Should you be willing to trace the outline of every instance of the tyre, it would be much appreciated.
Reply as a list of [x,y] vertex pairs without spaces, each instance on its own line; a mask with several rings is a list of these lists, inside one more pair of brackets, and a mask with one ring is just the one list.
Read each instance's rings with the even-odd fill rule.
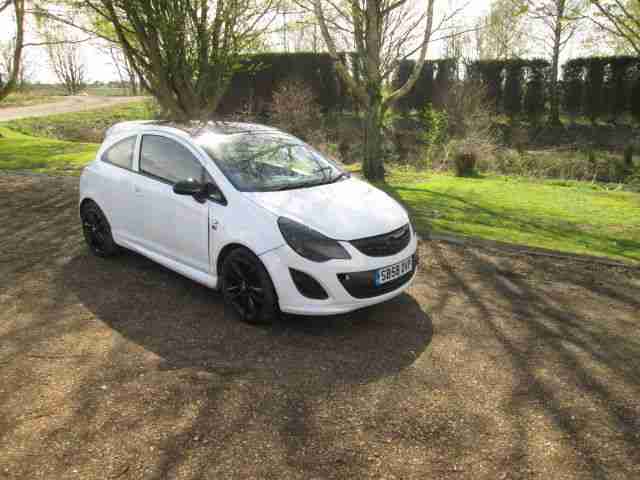
[[119,253],[120,249],[113,239],[110,225],[106,217],[98,205],[91,201],[87,201],[82,205],[80,213],[85,241],[93,254],[99,257],[108,257],[113,256]]
[[224,301],[243,321],[254,324],[268,324],[276,319],[279,314],[277,296],[270,277],[262,262],[251,252],[244,248],[237,248],[229,253],[225,258],[222,264],[222,289]]

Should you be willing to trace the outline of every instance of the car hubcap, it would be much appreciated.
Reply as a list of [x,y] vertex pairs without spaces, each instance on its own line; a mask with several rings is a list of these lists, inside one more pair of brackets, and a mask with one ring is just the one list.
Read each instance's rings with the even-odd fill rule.
[[256,267],[249,261],[244,261],[237,259],[233,259],[230,263],[226,273],[225,283],[225,291],[229,300],[238,313],[245,319],[250,320],[255,318],[261,310],[264,302],[264,292],[258,277]]
[[89,244],[94,250],[101,253],[104,252],[108,232],[108,228],[102,216],[96,212],[91,210],[85,214],[83,221],[83,228]]

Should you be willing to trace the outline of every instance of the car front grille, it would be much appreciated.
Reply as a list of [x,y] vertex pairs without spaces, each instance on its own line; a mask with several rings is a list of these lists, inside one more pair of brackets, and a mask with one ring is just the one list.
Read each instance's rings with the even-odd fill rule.
[[372,257],[382,257],[391,256],[397,254],[407,247],[411,239],[411,229],[409,224],[389,233],[351,241],[350,243],[363,254]]
[[375,278],[377,270],[345,273],[337,275],[340,282],[347,292],[354,298],[363,299],[377,297],[393,291],[401,287],[411,280],[415,273],[419,262],[417,254],[413,256],[413,269],[404,275],[394,280],[376,287]]

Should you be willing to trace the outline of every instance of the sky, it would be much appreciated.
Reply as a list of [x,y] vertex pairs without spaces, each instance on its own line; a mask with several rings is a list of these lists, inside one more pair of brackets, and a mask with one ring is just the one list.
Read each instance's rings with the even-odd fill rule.
[[[83,56],[86,61],[88,82],[118,80],[116,72],[107,55],[98,48],[95,43],[85,43],[83,47]],[[55,77],[48,63],[45,49],[41,47],[29,47],[25,50],[28,68],[31,77],[31,81],[47,83],[56,82]],[[440,10],[440,16],[448,9],[455,8],[463,6],[462,15],[468,19],[472,19],[488,11],[490,0],[438,0],[437,6]],[[9,15],[5,13],[0,18],[0,41],[9,40],[14,34],[15,28]],[[27,25],[27,42],[39,41],[32,25]],[[580,53],[576,51],[580,46],[570,44],[565,52],[566,57],[574,56]],[[430,48],[429,57],[438,57],[440,53],[439,45],[434,45]]]

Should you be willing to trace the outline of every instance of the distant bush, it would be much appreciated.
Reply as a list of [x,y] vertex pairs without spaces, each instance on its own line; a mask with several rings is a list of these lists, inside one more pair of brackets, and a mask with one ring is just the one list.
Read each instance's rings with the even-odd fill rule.
[[465,144],[464,146],[460,146],[458,151],[454,152],[454,164],[456,177],[466,177],[473,176],[476,171],[476,165],[478,161],[478,154],[471,144]]
[[421,139],[424,144],[424,159],[427,167],[431,167],[433,159],[433,155],[441,149],[448,139],[448,116],[445,110],[438,110],[429,105],[421,113],[421,119],[422,126]]
[[502,148],[492,157],[487,157],[489,161],[484,161],[479,164],[479,169],[507,175],[568,180],[595,181],[609,183],[629,183],[635,172],[637,167],[629,168],[625,161],[621,156],[605,152],[597,152],[591,148],[584,151],[575,150],[555,151],[533,151],[520,153],[513,149]]
[[269,107],[270,119],[272,124],[306,141],[311,141],[313,136],[317,134],[320,129],[321,123],[321,110],[316,100],[310,87],[300,81],[293,80],[283,82],[275,91],[273,95],[273,100]]

